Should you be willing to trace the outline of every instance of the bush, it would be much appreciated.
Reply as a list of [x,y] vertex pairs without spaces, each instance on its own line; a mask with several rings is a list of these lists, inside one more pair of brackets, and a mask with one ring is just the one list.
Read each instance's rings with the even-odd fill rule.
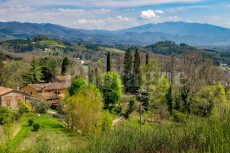
[[136,104],[136,100],[135,99],[131,99],[129,102],[128,107],[124,115],[125,118],[127,119],[132,112],[137,108]]
[[19,114],[23,115],[21,114],[26,113],[33,111],[32,110],[32,106],[29,104],[31,103],[27,103],[23,101],[20,101],[18,104],[19,110]]
[[28,125],[31,126],[32,126],[34,122],[33,119],[29,119],[28,121]]
[[84,133],[96,133],[100,132],[102,118],[102,109],[103,103],[101,102],[101,98],[96,95],[93,89],[88,89],[87,92],[85,90],[81,91],[73,96],[71,97],[66,98],[65,102],[66,106],[67,124],[68,122],[69,127],[76,131],[79,130],[83,132]]
[[3,107],[0,106],[0,125],[3,125],[7,122],[8,123],[13,121],[14,117],[12,111],[10,109]]
[[172,114],[174,122],[175,121],[181,123],[185,123],[186,121],[186,115],[184,113],[174,110]]
[[102,120],[102,131],[109,131],[111,128],[113,120],[109,112],[108,111],[104,111],[103,113]]
[[38,131],[40,128],[40,124],[36,123],[35,124],[34,122],[32,131]]
[[43,100],[39,100],[35,99],[37,100],[33,100],[30,102],[32,106],[32,111],[35,113],[45,114],[50,106],[51,105],[47,102]]

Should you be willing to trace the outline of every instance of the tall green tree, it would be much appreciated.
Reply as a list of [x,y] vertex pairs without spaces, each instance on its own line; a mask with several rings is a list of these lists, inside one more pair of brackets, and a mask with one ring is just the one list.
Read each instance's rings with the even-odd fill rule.
[[4,81],[4,65],[3,60],[0,59],[0,85],[2,85]]
[[96,87],[100,88],[100,78],[97,66],[95,69],[95,81]]
[[53,75],[49,68],[45,67],[41,67],[41,71],[43,75],[42,80],[47,83],[51,81],[53,77]]
[[140,89],[142,81],[141,70],[140,65],[141,67],[141,61],[139,51],[138,53],[137,48],[134,55],[134,59],[133,72],[133,85],[132,90],[133,88],[133,93],[135,93]]
[[168,112],[169,110],[170,115],[172,115],[173,109],[173,101],[172,90],[172,86],[170,86],[168,90],[168,94],[167,92],[166,97],[168,108]]
[[132,54],[130,50],[130,49],[125,52],[124,63],[124,69],[122,78],[125,90],[125,92],[129,92],[131,90],[132,80]]
[[34,56],[31,63],[31,67],[27,73],[23,75],[23,79],[24,83],[28,84],[29,83],[38,83],[43,82],[42,80],[43,76],[41,68],[36,62],[34,58]]
[[149,53],[147,53],[146,56],[146,62],[145,60],[147,66],[149,63]]
[[104,77],[103,95],[104,101],[104,107],[105,109],[109,109],[111,111],[119,105],[120,100],[122,96],[122,86],[120,78],[118,74],[114,72],[107,72]]
[[108,52],[107,57],[107,66],[106,69],[107,67],[107,72],[111,71],[111,57],[110,52]]
[[66,74],[70,65],[70,60],[66,57],[65,57],[62,62],[61,70],[61,74],[64,75]]

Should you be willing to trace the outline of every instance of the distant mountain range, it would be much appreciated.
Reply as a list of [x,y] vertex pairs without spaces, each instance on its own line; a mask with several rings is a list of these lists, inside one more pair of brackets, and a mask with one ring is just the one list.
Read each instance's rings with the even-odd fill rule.
[[53,24],[22,23],[18,22],[0,22],[0,41],[19,38],[27,38],[39,34],[68,41],[69,42],[88,42],[96,44],[111,45],[149,45],[155,43],[159,41],[169,40],[174,41],[178,43],[184,43],[195,46],[199,47],[220,48],[230,48],[230,29],[225,28],[212,25],[208,24],[190,23],[180,22],[168,22],[156,24],[147,24],[142,26],[126,29],[115,31],[95,30],[91,30],[75,29]]

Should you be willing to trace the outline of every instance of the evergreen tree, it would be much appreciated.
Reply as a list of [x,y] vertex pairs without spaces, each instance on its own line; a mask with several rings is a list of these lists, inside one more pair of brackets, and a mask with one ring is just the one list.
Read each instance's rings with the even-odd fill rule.
[[140,55],[138,51],[136,49],[134,57],[133,73],[133,88],[132,86],[133,93],[135,93],[140,89],[142,80],[141,76],[141,72],[140,65],[141,64],[140,61],[141,63],[140,59]]
[[110,56],[110,52],[108,52],[107,57],[107,72],[111,71],[111,65]]
[[146,65],[150,64],[149,63],[149,53],[147,53],[146,56]]
[[94,70],[92,66],[89,66],[88,69],[88,81],[93,84],[94,84],[95,80]]
[[132,82],[131,81],[132,77],[131,73],[132,75],[132,55],[130,50],[127,50],[125,53],[124,62],[124,66],[123,77],[122,77],[125,90],[125,92],[126,92],[130,91]]
[[100,77],[98,72],[98,68],[96,66],[95,71],[95,77],[96,81],[95,79],[96,87],[100,88]]
[[31,63],[31,67],[29,71],[29,72],[24,75],[23,74],[23,79],[24,83],[38,83],[43,82],[42,80],[43,76],[41,68],[36,62],[34,58],[34,56]]
[[170,86],[168,90],[168,94],[167,92],[166,96],[168,108],[169,113],[172,115],[173,107],[173,102],[172,91],[172,87]]
[[53,75],[49,68],[45,67],[41,67],[41,72],[43,75],[42,80],[47,83],[51,81],[53,77]]
[[70,64],[70,61],[66,56],[63,60],[61,68],[61,74],[64,75],[67,73],[68,68]]

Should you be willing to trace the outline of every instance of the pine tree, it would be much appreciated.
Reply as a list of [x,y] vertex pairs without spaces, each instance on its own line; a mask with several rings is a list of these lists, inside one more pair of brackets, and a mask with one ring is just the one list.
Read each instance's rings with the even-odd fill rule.
[[130,50],[127,50],[125,53],[124,62],[124,66],[123,77],[122,77],[125,90],[125,92],[126,92],[130,91],[132,82],[131,83],[132,74],[131,76],[132,72],[132,54]]
[[66,56],[63,60],[61,68],[61,74],[64,75],[67,73],[68,68],[70,64],[70,61]]
[[24,75],[23,74],[23,79],[25,83],[38,83],[43,82],[42,80],[43,76],[41,68],[36,62],[34,58],[34,56],[31,63],[31,67],[29,71],[29,72]]
[[139,89],[141,87],[142,77],[141,79],[141,74],[140,63],[141,65],[140,61],[141,63],[140,59],[140,55],[138,51],[136,50],[138,49],[136,49],[134,57],[133,73],[133,88],[132,86],[133,90],[133,93],[136,93]]
[[111,65],[110,56],[110,52],[108,52],[107,57],[107,72],[111,71]]

